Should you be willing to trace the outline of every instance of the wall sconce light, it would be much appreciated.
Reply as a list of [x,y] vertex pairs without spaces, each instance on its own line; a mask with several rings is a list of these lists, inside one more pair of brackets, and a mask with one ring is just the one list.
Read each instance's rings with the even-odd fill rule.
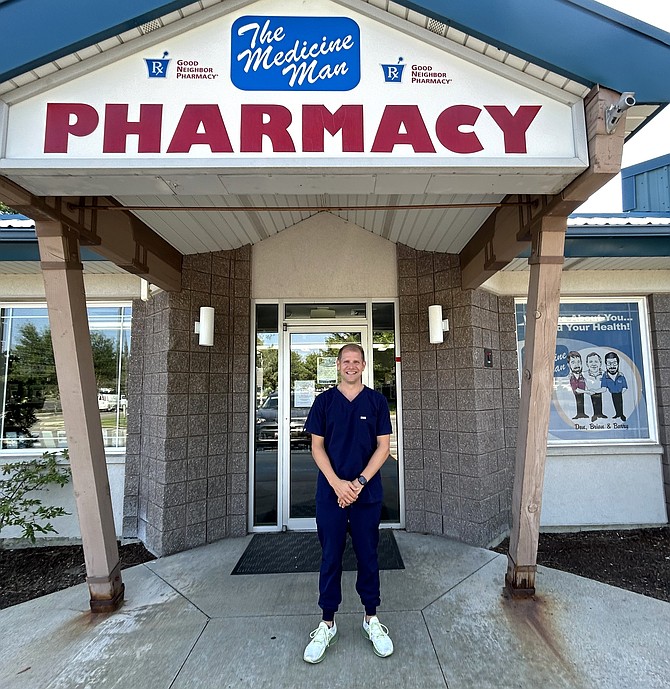
[[429,331],[430,344],[442,343],[444,340],[444,332],[449,332],[449,323],[448,319],[443,319],[442,309],[442,305],[432,305],[428,307]]
[[213,346],[214,342],[214,307],[200,307],[200,320],[195,322],[195,333],[199,335],[199,345],[204,346]]

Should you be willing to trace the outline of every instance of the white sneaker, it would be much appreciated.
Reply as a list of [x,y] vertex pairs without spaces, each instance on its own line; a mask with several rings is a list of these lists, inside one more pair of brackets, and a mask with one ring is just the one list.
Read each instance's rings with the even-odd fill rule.
[[328,647],[336,642],[337,632],[337,627],[335,622],[330,628],[323,620],[317,628],[310,633],[311,640],[304,650],[303,661],[313,664],[321,662]]
[[389,657],[394,651],[393,643],[388,634],[388,629],[385,625],[381,624],[377,616],[372,616],[368,622],[363,618],[362,632],[365,637],[372,642],[374,653],[380,657]]

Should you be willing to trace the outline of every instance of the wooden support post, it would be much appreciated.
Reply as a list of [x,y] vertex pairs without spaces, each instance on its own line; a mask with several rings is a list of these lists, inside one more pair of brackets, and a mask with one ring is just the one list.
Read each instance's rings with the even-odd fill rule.
[[82,267],[77,237],[55,221],[36,221],[36,227],[48,309],[54,355],[69,451],[73,485],[84,552],[92,612],[113,612],[123,601],[124,586],[122,582],[103,440],[86,307]]
[[505,589],[514,597],[534,595],[542,496],[551,398],[560,297],[560,288],[567,217],[544,217],[533,232],[530,265],[530,278],[526,316],[526,335],[525,339],[515,473],[512,500],[512,524]]

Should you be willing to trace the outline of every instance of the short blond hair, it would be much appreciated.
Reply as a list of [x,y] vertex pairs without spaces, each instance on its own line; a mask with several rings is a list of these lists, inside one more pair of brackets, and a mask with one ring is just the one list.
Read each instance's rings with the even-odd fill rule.
[[363,362],[365,362],[365,353],[363,348],[360,344],[356,343],[345,343],[340,349],[337,356],[337,360],[341,362],[343,350],[352,349],[356,349],[361,356]]

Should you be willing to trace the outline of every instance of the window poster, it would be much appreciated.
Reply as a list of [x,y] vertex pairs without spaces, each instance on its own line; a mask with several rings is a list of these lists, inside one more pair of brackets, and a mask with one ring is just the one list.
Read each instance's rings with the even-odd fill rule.
[[[554,381],[550,414],[549,441],[612,441],[632,439],[651,439],[649,389],[650,385],[649,358],[647,348],[646,313],[643,300],[611,301],[562,301],[560,306],[554,370]],[[523,361],[526,319],[526,303],[517,302],[516,311],[519,360]]]
[[317,362],[317,383],[325,385],[333,385],[337,384],[337,357],[331,356],[327,357],[318,357]]
[[315,380],[296,380],[294,383],[294,406],[298,408],[310,408],[314,402],[315,396]]

